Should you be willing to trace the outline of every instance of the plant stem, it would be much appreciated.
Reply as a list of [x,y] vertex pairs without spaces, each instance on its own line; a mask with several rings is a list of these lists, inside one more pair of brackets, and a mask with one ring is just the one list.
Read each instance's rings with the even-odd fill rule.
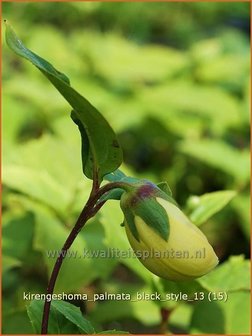
[[172,311],[166,308],[161,308],[160,311],[161,317],[160,330],[160,334],[166,334],[168,333],[167,326],[168,328],[168,323],[171,312]]
[[[99,186],[96,181],[94,181],[91,193],[87,202],[80,214],[75,225],[66,240],[57,259],[51,274],[48,285],[46,293],[46,297],[51,297],[53,293],[57,278],[63,261],[67,251],[70,248],[76,237],[88,220],[96,214],[105,202],[101,202],[96,204],[100,197],[104,194],[112,189],[117,188],[122,185],[115,182],[109,183],[99,189]],[[49,316],[50,312],[51,300],[45,299],[42,321],[41,334],[47,334],[48,330]]]
[[[89,218],[88,213],[89,215],[89,209],[88,202],[87,204],[83,209],[74,227],[67,238],[63,246],[54,266],[48,285],[47,289],[46,294],[53,294],[54,289],[57,278],[64,258],[66,254],[66,252],[71,246],[80,230],[85,224]],[[41,334],[47,334],[48,326],[49,314],[50,312],[51,300],[45,300],[42,322]]]

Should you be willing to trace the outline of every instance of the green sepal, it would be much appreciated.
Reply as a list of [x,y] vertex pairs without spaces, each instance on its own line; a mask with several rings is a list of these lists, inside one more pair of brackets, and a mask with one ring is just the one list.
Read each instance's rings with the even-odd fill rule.
[[159,197],[164,199],[173,204],[177,207],[179,208],[178,204],[177,203],[172,196],[163,191],[164,190],[159,189],[156,193],[156,197]]
[[113,200],[120,200],[122,195],[125,191],[123,189],[117,188],[115,189],[113,189],[108,192],[102,196],[101,197],[99,200],[100,203],[100,201],[104,202],[102,201]]
[[136,227],[135,220],[135,216],[132,210],[127,208],[128,209],[123,209],[124,214],[125,218],[125,220],[129,228],[129,229],[134,237],[140,243],[139,234]]
[[134,210],[134,211],[135,216],[138,216],[150,227],[163,239],[167,241],[169,236],[170,230],[169,218],[165,209],[157,202],[156,198],[152,197],[151,198],[147,198],[144,200],[138,203],[137,207]]
[[[170,226],[168,214],[161,204],[160,205],[156,198],[161,198],[173,204],[178,207],[177,203],[175,201],[172,197],[169,191],[167,183],[162,183],[158,186],[164,187],[164,191],[156,185],[146,180],[142,180],[136,183],[132,182],[132,190],[129,192],[123,192],[121,199],[121,207],[125,216],[125,220],[132,234],[137,241],[139,241],[139,233],[136,226],[135,219],[137,215],[162,238],[166,241],[168,240],[170,231]],[[126,177],[120,176],[121,180]]]
[[116,169],[115,171],[105,175],[104,178],[104,180],[106,180],[110,182],[116,182],[120,181],[124,178],[127,177],[120,169]]
[[150,182],[145,179],[142,179],[125,175],[120,169],[115,170],[115,171],[104,176],[104,180],[106,180],[110,182],[122,182],[134,185],[134,186]]
[[158,184],[157,182],[157,187],[167,194],[167,195],[172,197],[172,193],[171,189],[168,184],[167,182],[159,182]]

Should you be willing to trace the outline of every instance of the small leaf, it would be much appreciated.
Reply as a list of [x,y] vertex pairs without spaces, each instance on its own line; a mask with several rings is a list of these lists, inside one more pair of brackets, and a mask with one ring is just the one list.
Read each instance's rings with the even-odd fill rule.
[[101,181],[104,175],[112,172],[118,168],[122,162],[122,152],[116,136],[114,132],[104,117],[82,96],[73,88],[70,85],[69,79],[62,73],[57,70],[48,62],[25,47],[21,41],[16,35],[10,25],[6,22],[6,41],[9,47],[18,55],[28,60],[40,70],[61,94],[71,106],[73,108],[72,117],[73,121],[78,125],[82,140],[82,155],[83,169],[84,173],[88,178],[92,179],[94,170],[98,177],[99,181]]
[[206,194],[202,196],[198,197],[193,196],[188,199],[187,206],[192,210],[189,216],[192,222],[198,226],[202,224],[206,221],[216,213],[226,206],[234,197],[237,193],[234,191],[217,191],[219,192],[214,192]]

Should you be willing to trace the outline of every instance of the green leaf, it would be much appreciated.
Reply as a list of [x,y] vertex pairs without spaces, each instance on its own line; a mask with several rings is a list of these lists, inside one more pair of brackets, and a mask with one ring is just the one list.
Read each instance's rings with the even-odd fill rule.
[[246,236],[248,240],[250,240],[251,230],[251,224],[250,211],[251,201],[249,192],[241,194],[237,195],[232,203],[232,205],[238,213],[239,217],[238,223]]
[[[249,335],[251,331],[251,292],[244,292],[240,291],[233,293],[229,294],[229,298],[228,298],[227,302],[221,302],[221,304],[225,313],[226,319],[226,334],[233,335],[238,334]],[[239,314],[237,313],[237,309],[239,309]]]
[[[48,269],[48,274],[50,274],[60,251],[69,233],[69,228],[63,226],[61,222],[50,212],[38,207],[34,207],[36,222],[34,240],[34,249],[41,252],[45,263]],[[63,291],[70,292],[78,289],[82,286],[84,286],[91,282],[98,274],[94,265],[95,260],[83,257],[83,250],[87,247],[84,239],[82,239],[81,235],[78,235],[75,240],[65,259],[61,269],[60,275],[56,283],[55,292],[59,293]],[[96,238],[100,240],[100,235]]]
[[[63,224],[66,222],[60,222],[53,212],[48,210],[45,206],[40,205],[30,200],[24,196],[18,195],[12,199],[18,206],[33,212],[33,216],[30,216],[33,221],[32,226],[29,231],[29,216],[27,215],[15,222],[14,220],[7,222],[3,229],[4,235],[3,239],[4,253],[20,259],[23,254],[24,247],[28,250],[24,257],[26,263],[22,264],[27,267],[28,258],[32,258],[31,247],[36,254],[40,253],[41,259],[38,265],[31,260],[32,266],[36,268],[46,267],[49,275],[53,267],[59,252],[69,233],[69,228]],[[72,247],[67,254],[61,269],[61,275],[56,282],[55,292],[68,292],[77,291],[97,278],[102,279],[106,279],[119,261],[110,257],[104,264],[104,258],[96,258],[92,257],[92,253],[97,251],[106,250],[111,247],[107,241],[104,227],[96,217],[86,225],[76,238]],[[90,256],[84,255],[85,249]],[[27,239],[31,244],[26,243]]]
[[93,327],[89,321],[83,317],[80,311],[80,309],[73,305],[67,302],[61,301],[53,301],[52,304],[53,307],[70,321],[77,326],[80,330],[86,334],[91,334],[95,333],[95,331]]
[[54,179],[52,175],[44,169],[45,170],[36,170],[32,168],[13,164],[4,165],[3,170],[3,180],[6,185],[16,191],[18,191],[31,197],[42,203],[50,205],[51,208],[56,209],[59,213],[63,213],[62,208],[65,209],[70,201],[68,195],[68,191],[64,186]]
[[[155,45],[145,45],[140,47],[127,39],[123,39],[119,34],[109,33],[105,35],[94,32],[85,31],[81,33],[81,39],[79,39],[79,47],[88,54],[89,58],[95,66],[95,70],[104,78],[112,84],[120,87],[128,85],[130,89],[140,83],[154,83],[163,81],[174,76],[178,73],[186,68],[188,64],[188,58],[181,52],[171,48]],[[96,44],[100,46],[97,50]],[[95,38],[96,43],[93,42]]]
[[218,334],[237,335],[235,334],[250,335],[250,315],[251,317],[250,308],[250,293],[246,292],[238,291],[240,292],[230,293],[227,300],[228,301],[211,301],[205,300],[201,302],[196,304],[192,317],[190,331],[191,334]]
[[191,212],[189,216],[193,223],[199,226],[206,221],[216,213],[226,206],[234,197],[237,193],[234,191],[229,190],[225,191],[221,191],[209,193],[203,195],[199,197],[195,196],[190,197],[187,202],[187,207],[190,208]]
[[100,332],[97,334],[129,334],[129,332],[124,331],[120,331],[113,329],[114,330],[109,330]]
[[20,260],[17,259],[9,256],[3,255],[2,258],[2,272],[4,273],[10,269],[16,267],[20,267],[21,265],[21,264]]
[[224,291],[250,290],[250,264],[249,260],[245,260],[243,256],[233,256],[227,261],[219,266],[210,273],[198,279],[198,282],[206,289],[213,292]]
[[[51,135],[45,135],[38,139],[17,145],[4,159],[3,168],[3,183],[12,189],[46,205],[55,211],[62,217],[70,217],[74,202],[75,211],[80,211],[83,206],[83,203],[88,196],[88,191],[91,186],[91,181],[84,179],[80,169],[81,160],[78,155],[78,137],[73,135],[74,125],[70,122],[67,131],[71,133],[71,143],[65,141],[61,142],[58,137],[54,137]],[[57,153],[57,160],[55,160],[55,153]]]
[[199,139],[201,140],[189,141],[182,141],[178,149],[183,153],[210,166],[215,169],[226,173],[235,178],[237,182],[243,184],[248,182],[250,178],[250,171],[249,167],[250,161],[250,152],[247,148],[242,150],[235,148],[223,141],[215,139]]
[[[25,309],[22,310],[12,309],[13,310],[7,314],[3,314],[2,318],[4,322],[2,328],[2,333],[5,334],[20,334],[29,335],[33,333],[32,327],[28,317]],[[12,304],[12,308],[13,308],[13,302]],[[40,333],[40,329],[39,332],[37,333]]]
[[22,263],[27,264],[29,257],[31,256],[32,242],[34,231],[34,218],[33,214],[29,212],[23,215],[12,217],[5,224],[2,229],[2,236],[3,234],[2,243],[2,247],[4,255],[14,259]]
[[[50,317],[48,327],[48,334],[79,334],[79,328],[67,319],[55,308],[52,301],[50,312]],[[40,300],[34,300],[26,309],[33,328],[36,334],[40,334],[41,330],[42,315],[44,303],[44,301]]]
[[192,317],[190,329],[192,334],[225,334],[225,319],[223,311],[217,302],[205,302],[205,301],[197,304],[194,310]]
[[[67,302],[61,301],[52,301],[51,303],[50,316],[48,330],[48,334],[80,334],[79,330],[84,334],[94,334],[95,332],[94,328],[88,320],[81,315],[80,309],[73,305]],[[27,308],[27,312],[35,332],[39,335],[41,328],[42,314],[43,310],[44,302],[43,300],[34,300]]]
[[[124,319],[132,318],[139,321],[143,324],[147,326],[154,325],[158,324],[160,320],[160,313],[159,308],[154,301],[148,300],[138,300],[134,301],[136,294],[132,292],[132,301],[125,300],[119,301],[105,301],[96,306],[90,314],[93,322],[100,323],[115,322],[120,321]],[[144,293],[149,292],[147,288],[145,288]]]
[[[155,279],[155,281],[158,281],[161,286],[162,292],[167,293],[173,293],[175,294],[184,293],[188,295],[189,299],[193,299],[195,294],[195,292],[201,292],[205,290],[200,283],[196,280],[184,281],[174,282],[159,278],[158,280]],[[177,303],[173,301],[168,303],[174,305],[174,303],[177,304]]]
[[84,173],[88,178],[92,179],[94,170],[97,175],[100,182],[103,176],[117,169],[120,165],[122,161],[122,152],[115,134],[106,120],[88,101],[75,90],[70,85],[69,79],[62,73],[58,71],[48,62],[25,47],[21,41],[20,41],[11,27],[7,22],[6,25],[6,41],[9,47],[18,55],[28,60],[40,70],[55,87],[73,108],[72,118],[79,128],[82,140],[82,160]]
[[[214,300],[210,301],[206,295],[205,300],[196,304],[192,318],[191,325],[191,333],[196,334],[249,334],[250,326],[250,264],[249,260],[245,260],[243,256],[236,256],[230,258],[227,262],[223,263],[210,273],[198,279],[199,284],[208,291],[216,295],[226,293],[227,297],[227,300]],[[237,309],[239,309],[239,314],[237,314]]]
[[[209,85],[194,84],[192,80],[179,78],[167,82],[162,85],[158,85],[150,87],[146,86],[139,93],[139,101],[144,109],[146,110],[145,115],[147,114],[159,119],[160,122],[174,133],[183,138],[191,138],[186,144],[189,150],[196,140],[193,142],[191,136],[196,139],[202,136],[202,132],[206,128],[211,130],[211,134],[215,135],[222,134],[228,126],[239,124],[241,119],[238,100],[225,91]],[[202,156],[204,160],[204,153],[207,158],[208,154],[205,150]],[[206,105],[206,101],[211,101],[211,104]],[[210,142],[215,139],[214,138],[208,141]],[[213,96],[215,99],[211,99]]]
[[171,330],[177,330],[184,331],[183,334],[187,334],[187,336],[189,332],[188,328],[190,324],[193,307],[192,305],[187,304],[183,302],[179,302],[179,303],[176,308],[177,309],[172,310],[169,319],[168,325],[167,327],[168,331]]

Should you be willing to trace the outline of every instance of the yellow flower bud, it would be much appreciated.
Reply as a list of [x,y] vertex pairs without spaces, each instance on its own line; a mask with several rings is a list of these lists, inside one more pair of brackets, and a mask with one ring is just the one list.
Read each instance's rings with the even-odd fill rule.
[[[162,197],[162,193],[156,193],[152,191],[150,194],[144,197],[133,195],[122,198],[121,205],[125,215],[125,227],[128,239],[133,249],[143,265],[153,273],[163,278],[174,281],[181,280],[190,280],[201,276],[212,270],[218,263],[218,259],[213,249],[204,234],[193,224],[189,220],[177,206],[164,197]],[[155,223],[150,224],[151,219],[153,220],[160,221],[160,213],[162,216],[162,227],[164,227],[164,218],[168,229],[168,237],[163,236],[155,228]],[[134,205],[138,202],[141,206],[140,210]],[[128,212],[126,208],[129,208],[133,205],[133,210]],[[157,204],[157,208],[153,207],[153,202]],[[154,214],[147,213],[154,210]],[[162,211],[157,210],[160,206]],[[147,202],[151,200],[151,204]],[[148,208],[148,204],[152,205]],[[159,223],[156,227],[160,227]]]

